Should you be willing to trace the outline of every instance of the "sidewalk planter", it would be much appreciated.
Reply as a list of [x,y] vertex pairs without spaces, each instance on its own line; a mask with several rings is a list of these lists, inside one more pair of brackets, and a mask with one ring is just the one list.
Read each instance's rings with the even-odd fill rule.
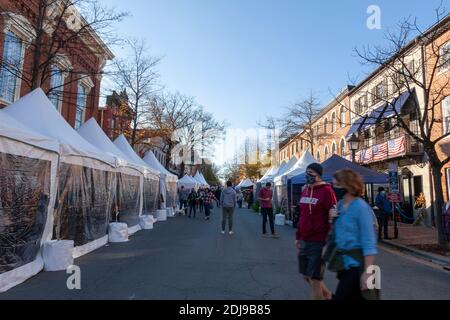
[[167,221],[167,210],[158,210],[157,213],[157,220],[160,221]]
[[128,242],[129,238],[128,225],[124,223],[111,223],[109,226],[109,230],[108,234],[110,243],[119,243]]
[[140,217],[140,226],[142,229],[143,230],[153,230],[154,226],[154,223],[153,216],[149,215],[145,215]]
[[286,223],[286,219],[285,215],[281,214],[277,214],[275,220],[275,224],[278,226],[284,226]]
[[74,241],[71,240],[67,241],[52,240],[44,244],[43,251],[44,266],[44,270],[50,272],[61,271],[65,271],[69,266],[73,265],[74,261],[73,255],[74,247]]

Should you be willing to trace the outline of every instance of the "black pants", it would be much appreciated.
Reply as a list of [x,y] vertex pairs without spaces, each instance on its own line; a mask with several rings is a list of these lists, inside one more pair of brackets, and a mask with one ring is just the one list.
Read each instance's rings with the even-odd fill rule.
[[338,278],[339,282],[336,291],[334,299],[337,300],[364,300],[361,294],[360,282],[361,276],[361,270],[358,266],[358,268],[352,268],[344,272],[338,273]]
[[196,206],[195,201],[194,203],[190,203],[189,216],[190,218],[193,210],[194,215],[193,215],[195,219],[196,215]]
[[262,208],[261,211],[263,218],[263,234],[264,234],[268,233],[266,231],[267,220],[269,220],[270,227],[272,235],[273,234],[275,234],[274,223],[274,218],[273,209],[271,208]]
[[180,210],[186,209],[188,207],[187,200],[181,200],[180,203]]
[[381,239],[383,234],[385,239],[389,238],[388,233],[389,216],[388,214],[384,212],[380,212],[377,216],[378,224],[379,225],[378,230],[378,238]]

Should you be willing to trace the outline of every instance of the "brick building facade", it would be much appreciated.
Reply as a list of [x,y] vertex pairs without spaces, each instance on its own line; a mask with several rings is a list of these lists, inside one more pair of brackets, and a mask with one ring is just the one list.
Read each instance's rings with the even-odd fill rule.
[[[38,72],[39,86],[44,90],[57,109],[68,122],[72,126],[76,128],[91,117],[98,119],[98,109],[103,68],[107,60],[113,59],[113,55],[94,31],[88,30],[81,36],[70,41],[62,39],[78,33],[70,24],[83,19],[73,6],[67,12],[58,28],[53,28],[50,24],[38,28],[38,20],[44,16],[39,14],[38,1],[20,0],[0,0],[0,107],[14,102],[29,92],[37,85],[33,83],[33,72]],[[37,59],[44,68],[33,68]],[[49,20],[50,15],[58,11],[49,10],[46,16]],[[35,55],[38,48],[41,53],[40,59]],[[65,42],[67,46],[58,45]]]

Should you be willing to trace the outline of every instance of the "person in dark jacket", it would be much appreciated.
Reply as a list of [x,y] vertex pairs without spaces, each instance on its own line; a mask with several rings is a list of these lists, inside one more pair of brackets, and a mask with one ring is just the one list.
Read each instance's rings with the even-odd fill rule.
[[191,218],[193,211],[193,216],[195,219],[196,215],[196,205],[198,198],[198,196],[194,189],[192,189],[191,192],[188,197],[189,209],[189,213],[188,218]]
[[323,169],[321,165],[317,163],[312,163],[306,170],[307,185],[303,189],[300,199],[300,207],[299,219],[296,238],[296,245],[298,250],[299,272],[303,275],[306,282],[311,286],[314,300],[332,299],[332,295],[323,282],[325,268],[325,264],[322,255],[331,229],[330,216],[331,212],[336,209],[337,201],[332,186],[322,181]]
[[382,235],[384,232],[384,239],[389,240],[388,231],[389,215],[393,214],[392,213],[391,205],[387,199],[386,192],[385,188],[380,187],[378,191],[378,195],[377,195],[375,200],[375,204],[378,210],[376,210],[378,222],[378,238],[382,240]]

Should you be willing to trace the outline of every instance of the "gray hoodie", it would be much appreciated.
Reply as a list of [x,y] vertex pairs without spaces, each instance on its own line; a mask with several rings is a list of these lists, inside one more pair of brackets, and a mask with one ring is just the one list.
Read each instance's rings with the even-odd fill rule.
[[236,206],[237,200],[237,196],[235,191],[232,187],[228,187],[222,191],[221,196],[220,202],[222,207],[227,208],[235,208]]

